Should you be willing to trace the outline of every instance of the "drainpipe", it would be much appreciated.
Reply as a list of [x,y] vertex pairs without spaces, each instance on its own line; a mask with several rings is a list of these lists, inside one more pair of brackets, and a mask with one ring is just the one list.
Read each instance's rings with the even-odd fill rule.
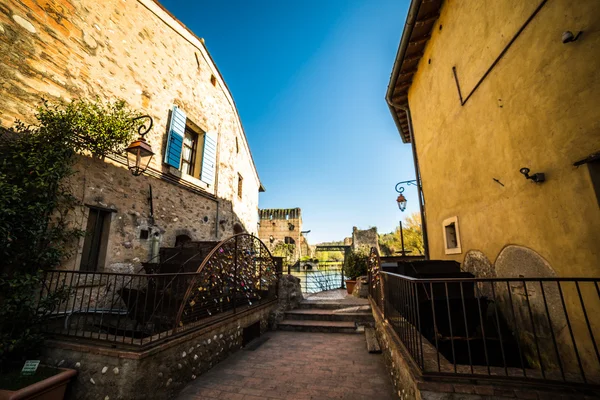
[[424,197],[422,191],[422,184],[415,141],[414,142],[413,126],[410,108],[406,106],[395,104],[388,99],[387,100],[389,105],[403,110],[407,116],[408,127],[414,164],[418,190],[418,196],[420,212],[422,223],[422,231],[424,243],[424,248],[425,258],[429,261],[429,252],[427,228],[424,204]]
[[400,106],[401,109],[404,110],[407,116],[409,135],[411,142],[411,147],[413,155],[414,167],[418,185],[418,195],[419,205],[422,223],[422,231],[424,243],[424,248],[425,258],[429,261],[429,251],[427,227],[424,204],[424,200],[420,170],[413,131],[412,116],[409,107]]
[[400,73],[402,61],[406,52],[419,11],[423,0],[412,0],[408,12],[400,44],[394,65],[390,82],[386,95],[386,101],[388,105],[399,132],[402,132],[402,128],[396,113],[396,108],[401,109],[406,112],[412,152],[417,183],[419,204],[422,223],[422,231],[424,243],[424,248],[425,258],[429,260],[429,251],[427,229],[424,206],[420,172],[413,132],[412,120],[409,107],[393,103],[392,99],[394,90]]

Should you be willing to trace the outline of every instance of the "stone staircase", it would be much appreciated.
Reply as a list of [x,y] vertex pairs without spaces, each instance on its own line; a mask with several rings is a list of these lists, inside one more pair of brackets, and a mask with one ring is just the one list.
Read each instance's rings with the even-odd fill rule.
[[363,333],[365,327],[373,326],[374,322],[371,309],[366,300],[360,299],[345,299],[341,300],[304,300],[299,304],[299,308],[286,312],[284,320],[277,326],[281,330],[292,331],[315,332],[338,333]]

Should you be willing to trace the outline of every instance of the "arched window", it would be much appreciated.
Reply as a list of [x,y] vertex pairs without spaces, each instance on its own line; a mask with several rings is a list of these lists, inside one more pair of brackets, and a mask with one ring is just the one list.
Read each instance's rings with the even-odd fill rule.
[[175,247],[182,247],[187,243],[191,241],[191,239],[188,235],[182,234],[183,235],[178,235],[176,236]]
[[243,233],[246,231],[240,223],[235,223],[233,227],[234,234],[238,234]]

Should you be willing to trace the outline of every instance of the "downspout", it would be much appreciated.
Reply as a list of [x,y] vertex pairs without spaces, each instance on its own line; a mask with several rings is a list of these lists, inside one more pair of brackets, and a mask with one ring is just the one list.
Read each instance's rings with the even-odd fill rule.
[[391,78],[386,95],[386,100],[393,118],[400,133],[403,131],[395,109],[401,109],[407,114],[407,121],[416,177],[417,181],[419,206],[421,216],[425,258],[429,260],[429,250],[427,228],[424,205],[424,197],[422,191],[422,185],[420,172],[413,132],[412,120],[409,107],[393,103],[392,99],[394,90],[402,67],[401,63],[404,58],[422,2],[422,0],[412,0],[408,12],[407,17],[393,69]]
[[424,198],[422,186],[422,183],[416,148],[413,131],[412,119],[409,107],[391,104],[391,105],[401,109],[406,113],[407,117],[408,127],[414,164],[416,179],[417,179],[418,195],[419,205],[422,223],[422,231],[424,243],[424,248],[425,258],[429,261],[429,251],[427,227],[424,204]]

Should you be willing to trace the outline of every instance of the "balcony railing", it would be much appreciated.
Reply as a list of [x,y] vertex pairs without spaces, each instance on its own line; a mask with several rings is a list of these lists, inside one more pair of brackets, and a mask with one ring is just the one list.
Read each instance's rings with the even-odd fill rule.
[[412,362],[424,376],[461,376],[469,378],[501,379],[535,381],[550,383],[600,385],[600,356],[598,346],[600,335],[600,278],[464,278],[422,279],[381,271],[378,254],[373,249],[370,257],[369,292],[372,301],[401,341]]
[[39,298],[44,298],[51,294],[60,294],[60,300],[53,310],[44,312],[48,317],[42,329],[47,334],[95,340],[115,344],[143,347],[195,329],[215,323],[231,315],[263,304],[276,298],[278,278],[282,272],[277,268],[269,251],[259,239],[251,235],[241,234],[222,241],[210,252],[195,272],[168,274],[131,274],[58,270],[47,271]]

